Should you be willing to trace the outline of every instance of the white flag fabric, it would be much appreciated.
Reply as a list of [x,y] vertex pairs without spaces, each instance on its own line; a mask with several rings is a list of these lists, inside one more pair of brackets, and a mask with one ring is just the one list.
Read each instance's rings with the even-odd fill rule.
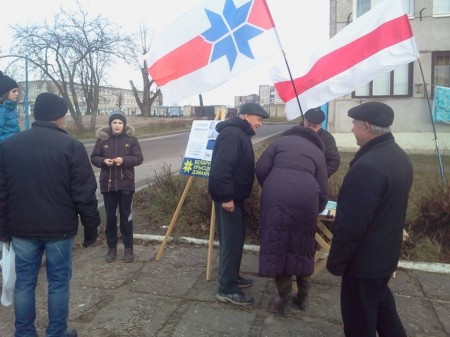
[[293,75],[293,80],[280,68],[274,68],[270,70],[270,75],[280,98],[286,103],[285,110],[287,119],[291,120],[301,116],[298,100],[303,112],[322,105],[333,99],[347,94],[383,73],[391,71],[400,65],[409,63],[418,59],[418,53],[408,17],[403,7],[401,0],[385,0],[355,20],[330,39],[325,48],[315,53],[311,58],[304,71],[298,76]]
[[268,7],[265,0],[209,0],[199,7],[193,9],[168,26],[155,36],[150,52],[144,57],[147,63],[150,76],[160,88],[163,95],[165,104],[175,104],[182,99],[209,91],[258,64],[281,52],[276,35],[274,24]]

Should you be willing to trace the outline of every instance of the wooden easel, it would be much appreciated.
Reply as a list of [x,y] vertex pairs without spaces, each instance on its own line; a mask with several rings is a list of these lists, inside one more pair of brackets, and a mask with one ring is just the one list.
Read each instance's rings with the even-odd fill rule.
[[[194,178],[194,176],[190,175],[176,209],[170,223],[160,247],[157,255],[155,259],[159,261],[162,256],[164,250],[166,246],[168,240],[177,220]],[[210,222],[210,231],[208,247],[207,269],[206,272],[206,280],[210,281],[211,273],[212,255],[214,235],[215,233],[215,207],[213,201],[212,206]],[[221,108],[216,115],[214,120],[225,120],[226,112],[225,108]]]

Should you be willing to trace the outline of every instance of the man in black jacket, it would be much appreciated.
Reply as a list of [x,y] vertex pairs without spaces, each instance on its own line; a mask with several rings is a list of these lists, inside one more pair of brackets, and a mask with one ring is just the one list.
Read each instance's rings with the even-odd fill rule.
[[84,145],[79,141],[72,138],[62,128],[68,108],[63,99],[53,93],[42,93],[37,96],[34,111],[35,120],[31,129],[12,136],[0,144],[0,240],[7,244],[11,243],[16,255],[16,278],[14,297],[15,323],[15,336],[37,336],[34,320],[36,315],[35,300],[35,289],[43,255],[45,251],[48,285],[48,317],[49,321],[46,333],[48,337],[77,336],[76,330],[67,328],[69,309],[69,294],[72,271],[72,248],[78,228],[79,216],[84,229],[84,248],[92,244],[97,240],[100,221],[95,192],[97,187],[92,167]]
[[353,119],[353,132],[360,148],[351,163],[340,190],[337,205],[336,220],[333,226],[333,238],[326,268],[334,275],[342,276],[341,289],[341,307],[345,336],[349,337],[372,336],[386,336],[407,337],[397,312],[394,298],[388,286],[391,275],[396,270],[401,250],[404,225],[409,194],[413,178],[413,168],[409,157],[396,143],[390,130],[394,117],[392,109],[384,103],[376,102],[368,102],[348,110],[348,116]]
[[332,176],[338,169],[340,165],[340,156],[336,144],[334,137],[326,130],[322,128],[322,124],[325,119],[325,115],[323,111],[319,108],[315,108],[307,111],[304,115],[304,120],[302,123],[304,126],[310,128],[316,132],[321,140],[324,146],[324,151],[327,167],[328,174],[328,178]]
[[251,137],[255,135],[255,130],[262,125],[262,120],[269,117],[268,113],[256,103],[246,103],[240,106],[239,116],[219,123],[215,129],[219,132],[213,152],[208,185],[209,192],[214,202],[218,227],[218,235],[220,243],[220,285],[216,297],[219,301],[232,303],[238,305],[249,305],[253,303],[253,298],[240,290],[240,288],[251,286],[251,280],[243,279],[239,274],[245,237],[245,232],[243,218],[243,203],[250,195],[254,181],[255,161]]

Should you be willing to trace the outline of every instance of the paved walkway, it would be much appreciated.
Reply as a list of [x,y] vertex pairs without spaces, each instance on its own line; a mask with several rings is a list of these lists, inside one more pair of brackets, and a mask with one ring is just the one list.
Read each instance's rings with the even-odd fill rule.
[[[111,263],[104,262],[105,247],[103,243],[95,247],[74,249],[71,301],[70,326],[77,329],[80,337],[225,337],[270,337],[274,336],[323,337],[343,337],[339,303],[340,279],[323,270],[313,281],[310,310],[303,312],[297,311],[289,317],[283,318],[273,311],[273,302],[276,297],[274,283],[271,279],[257,277],[258,253],[248,252],[244,254],[242,270],[244,276],[253,278],[255,284],[247,290],[255,299],[255,304],[249,307],[242,307],[216,302],[215,297],[217,286],[217,271],[213,271],[213,280],[205,281],[207,247],[175,243],[168,244],[160,261],[154,261],[160,244],[138,243],[135,247],[137,262],[125,265],[121,260]],[[399,269],[390,284],[395,296],[401,318],[410,337],[445,337],[450,335],[450,274],[441,274]],[[38,288],[37,304],[38,308],[37,324],[39,335],[43,337],[46,323],[46,292],[45,271],[41,270]],[[0,307],[0,337],[13,337],[13,307]],[[217,265],[217,249],[214,249],[214,261]]]
[[[426,154],[436,154],[436,142],[442,155],[450,155],[450,133],[437,133],[437,143],[435,140],[435,135],[431,132],[401,133],[393,133],[393,134],[397,142],[403,149],[409,153]],[[351,133],[333,133],[339,150],[343,152],[353,152],[360,148],[356,145],[355,136]]]

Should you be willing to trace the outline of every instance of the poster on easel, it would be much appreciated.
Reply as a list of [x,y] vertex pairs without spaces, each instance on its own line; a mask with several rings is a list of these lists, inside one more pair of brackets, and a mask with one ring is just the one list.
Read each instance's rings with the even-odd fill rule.
[[210,170],[212,154],[214,146],[218,133],[216,130],[216,126],[221,120],[195,120],[192,125],[190,134],[185,153],[182,162],[180,173],[184,175],[195,176],[206,178],[208,178]]

